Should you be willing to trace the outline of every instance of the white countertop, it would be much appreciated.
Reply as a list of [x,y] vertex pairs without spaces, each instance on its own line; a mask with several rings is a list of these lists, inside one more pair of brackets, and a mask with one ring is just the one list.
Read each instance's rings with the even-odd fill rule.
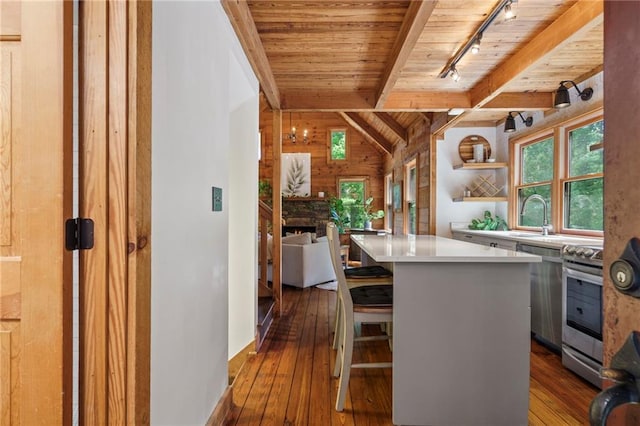
[[410,262],[485,263],[524,263],[541,262],[541,257],[519,252],[486,246],[430,235],[351,235],[351,239],[376,262]]
[[562,248],[562,246],[567,244],[599,247],[603,247],[603,239],[594,237],[584,237],[573,235],[553,234],[545,236],[538,232],[514,231],[495,231],[471,230],[467,228],[457,227],[452,227],[450,231],[474,235],[510,240],[522,243],[553,248]]

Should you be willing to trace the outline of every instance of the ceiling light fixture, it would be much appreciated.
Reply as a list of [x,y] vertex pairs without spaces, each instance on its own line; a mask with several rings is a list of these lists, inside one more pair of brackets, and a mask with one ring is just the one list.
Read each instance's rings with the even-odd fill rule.
[[499,15],[507,5],[511,8],[511,6],[514,2],[514,0],[501,0],[488,15],[472,36],[468,40],[448,62],[439,75],[440,78],[446,78],[465,54],[471,49],[474,54],[479,50],[481,38],[484,32]]
[[[289,139],[294,144],[296,143],[297,139],[296,131],[296,127],[295,126],[291,126],[291,111],[289,114],[289,121],[291,132],[285,135],[285,138]],[[308,137],[308,133],[307,129],[303,129],[303,143],[308,144],[309,142]]]
[[518,114],[527,127],[531,127],[533,123],[533,117],[529,117],[525,119],[520,112],[516,111],[511,111],[507,116],[505,121],[504,132],[511,133],[516,131],[516,127],[515,118],[513,114]]
[[554,101],[554,108],[562,108],[570,106],[571,102],[569,93],[568,88],[564,85],[568,83],[573,85],[577,91],[580,98],[584,101],[590,100],[593,94],[593,89],[589,87],[581,91],[573,81],[566,80],[560,82],[560,86],[556,91]]
[[475,38],[473,43],[471,49],[472,54],[476,54],[479,53],[480,49],[480,45],[482,37],[482,33],[479,33]]

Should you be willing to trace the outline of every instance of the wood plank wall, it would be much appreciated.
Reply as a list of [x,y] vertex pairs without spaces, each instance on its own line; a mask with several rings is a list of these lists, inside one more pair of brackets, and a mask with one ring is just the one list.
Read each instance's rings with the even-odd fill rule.
[[[316,198],[319,192],[324,192],[326,198],[337,194],[338,177],[367,177],[367,193],[374,197],[374,209],[383,209],[384,197],[384,166],[385,157],[389,157],[364,138],[360,133],[349,127],[347,123],[336,113],[317,112],[282,112],[282,124],[283,134],[289,133],[291,126],[296,126],[298,139],[295,145],[289,139],[283,138],[282,153],[311,153],[311,190],[312,198]],[[273,172],[272,139],[272,111],[262,111],[260,118],[260,126],[262,145],[259,178],[272,181]],[[347,161],[341,162],[329,162],[329,146],[330,129],[347,129],[348,157]],[[310,144],[305,144],[301,141],[303,129],[308,129]]]
[[[430,158],[429,151],[430,129],[430,121],[424,114],[417,119],[408,127],[408,142],[406,146],[397,143],[394,147],[393,157],[388,157],[384,167],[385,173],[393,172],[393,183],[404,183],[404,165],[415,158],[417,159],[417,166],[418,180],[417,184],[418,234],[429,234],[430,186]],[[394,234],[402,234],[404,230],[404,220],[402,212],[394,212],[393,229]]]
[[[312,172],[311,185],[312,197],[317,197],[318,192],[324,192],[326,197],[337,194],[337,185],[339,177],[367,177],[367,193],[374,197],[374,209],[384,209],[384,176],[393,171],[393,182],[403,182],[404,164],[417,157],[418,166],[418,234],[429,234],[430,186],[430,159],[429,152],[430,122],[426,115],[420,115],[408,128],[408,145],[396,144],[392,156],[385,153],[368,141],[358,132],[352,128],[336,113],[324,112],[283,112],[282,117],[283,133],[289,132],[292,126],[297,128],[298,141],[293,145],[289,139],[283,139],[282,153],[296,153],[307,152],[311,153]],[[260,126],[262,145],[259,178],[271,181],[273,173],[272,138],[272,111],[261,111]],[[330,129],[346,128],[349,147],[349,159],[343,163],[329,162],[329,145]],[[402,235],[404,226],[402,211],[394,213],[393,223],[394,233]],[[307,144],[302,143],[300,138],[304,129],[308,130],[311,143]],[[374,227],[382,227],[382,219],[374,223]]]

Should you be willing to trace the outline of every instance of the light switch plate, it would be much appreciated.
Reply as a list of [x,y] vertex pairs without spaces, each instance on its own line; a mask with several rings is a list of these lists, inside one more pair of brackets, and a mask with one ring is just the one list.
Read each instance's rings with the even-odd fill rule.
[[218,211],[222,211],[222,188],[212,187],[212,209],[214,212]]

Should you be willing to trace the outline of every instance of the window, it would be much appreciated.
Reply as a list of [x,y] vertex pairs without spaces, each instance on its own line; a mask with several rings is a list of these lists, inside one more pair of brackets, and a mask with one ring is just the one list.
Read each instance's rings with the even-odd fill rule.
[[384,198],[385,209],[384,226],[386,230],[391,231],[393,228],[393,187],[392,174],[390,173],[385,176],[385,200]]
[[338,189],[339,197],[342,201],[346,213],[349,218],[349,226],[352,228],[363,228],[365,219],[362,207],[364,203],[366,191],[366,178],[339,178],[338,184],[339,188]]
[[[520,180],[521,184],[517,187],[518,201],[518,205],[521,206],[525,199],[534,194],[538,194],[546,201],[547,207],[546,213],[548,217],[551,210],[551,190],[553,178],[554,164],[554,138],[550,137],[520,147],[521,168],[520,169]],[[540,202],[532,203],[527,204],[524,215],[518,214],[518,225],[525,227],[540,227],[543,222],[544,205]],[[550,217],[545,218],[550,222]]]
[[416,160],[414,159],[405,165],[405,207],[406,205],[405,214],[405,233],[410,234],[417,234],[416,196],[417,180]]
[[332,161],[341,160],[347,160],[347,150],[346,129],[331,129],[330,132],[330,158]]
[[532,194],[538,194],[547,202],[547,219],[554,232],[601,236],[603,232],[603,194],[604,172],[603,160],[604,124],[601,110],[599,110],[547,130],[534,138],[516,141],[513,145],[512,166],[515,189],[514,205],[511,206],[512,220],[520,228],[540,229],[543,222],[543,203],[538,200],[527,202],[525,214],[521,215],[523,201]]
[[574,230],[590,230],[603,231],[603,153],[602,144],[604,133],[604,121],[600,120],[568,131],[568,172],[567,179],[564,183],[564,228]]

